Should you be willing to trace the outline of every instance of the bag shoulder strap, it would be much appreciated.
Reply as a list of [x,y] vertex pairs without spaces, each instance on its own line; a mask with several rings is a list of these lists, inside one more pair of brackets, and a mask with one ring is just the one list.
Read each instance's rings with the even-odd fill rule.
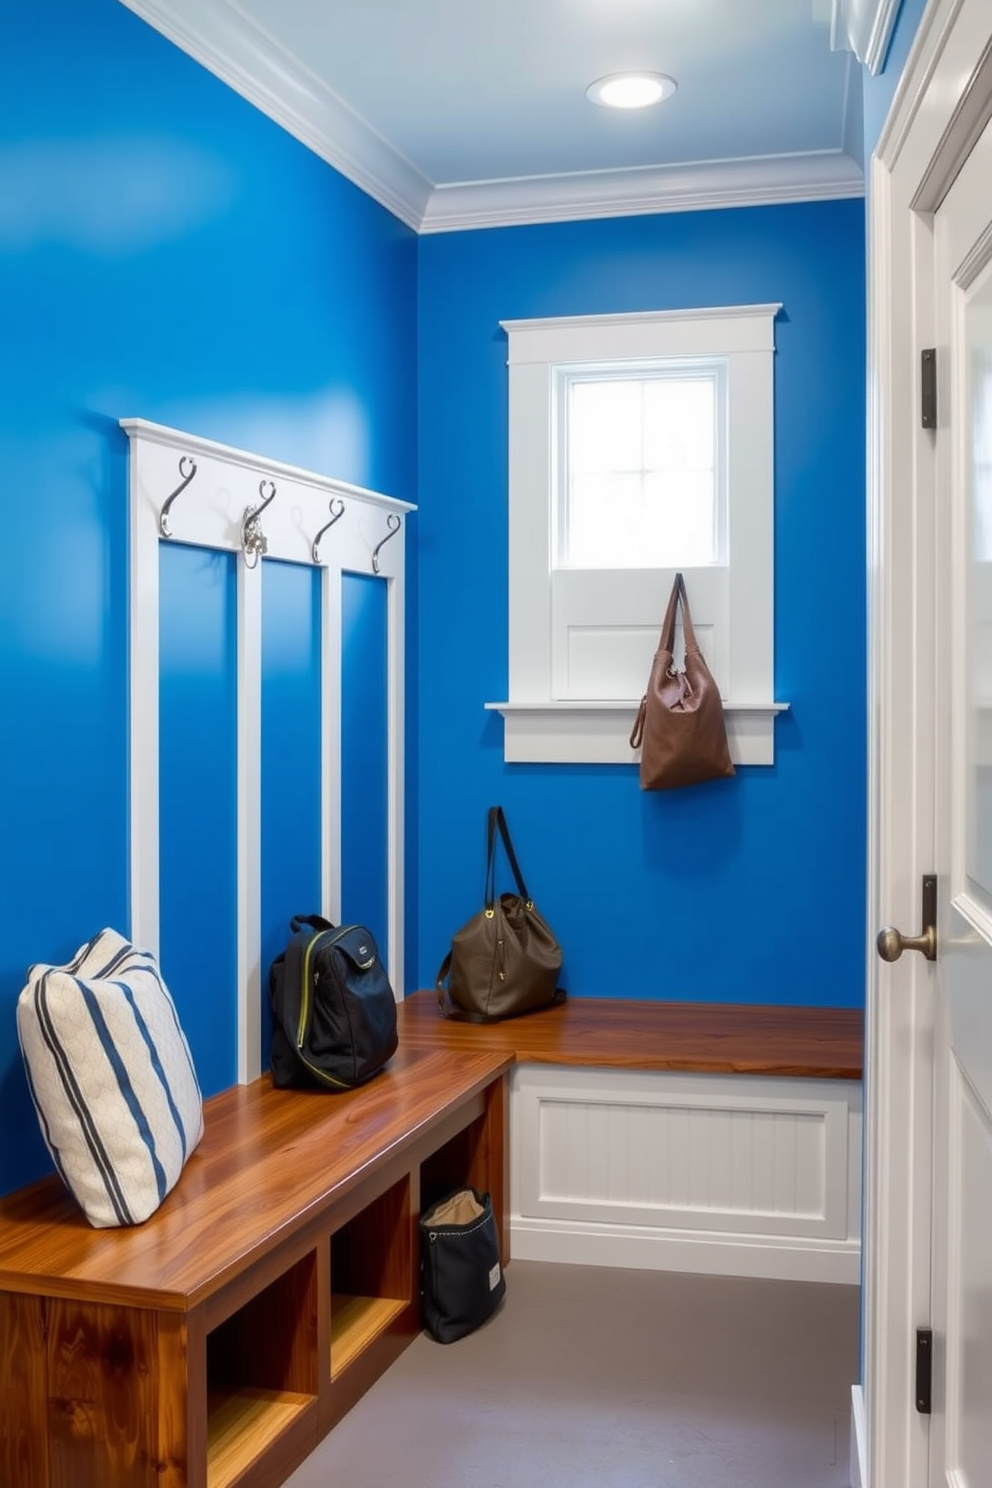
[[662,625],[658,648],[658,652],[674,653],[676,628],[679,606],[681,607],[686,652],[698,652],[699,648],[690,614],[684,577],[681,572],[676,572]]
[[527,903],[531,902],[511,841],[502,806],[489,807],[487,825],[487,862],[485,888],[485,907],[487,911],[493,908],[495,900],[495,847],[497,830],[502,840],[506,855],[521,898]]
[[324,930],[336,928],[333,922],[319,915],[301,915],[293,916],[290,922],[290,929],[293,934],[298,933],[303,927],[308,926],[314,930]]
[[696,639],[693,623],[691,617],[683,575],[680,572],[677,576],[681,602],[684,640],[686,653],[698,652],[700,648]]
[[303,1000],[303,989],[302,982],[304,958],[304,948],[312,937],[297,929],[289,938],[284,954],[283,993],[278,1011],[279,1019],[283,1031],[295,1051],[297,1043],[299,1015]]

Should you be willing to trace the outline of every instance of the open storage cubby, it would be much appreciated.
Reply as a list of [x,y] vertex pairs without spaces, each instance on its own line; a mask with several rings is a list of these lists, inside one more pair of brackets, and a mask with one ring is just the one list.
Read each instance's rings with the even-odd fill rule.
[[425,1213],[435,1203],[459,1188],[470,1186],[485,1191],[488,1181],[485,1147],[488,1128],[485,1113],[466,1126],[421,1162],[420,1173],[421,1213]]
[[409,1308],[414,1296],[414,1266],[410,1176],[406,1174],[331,1236],[331,1321],[330,1376],[336,1381],[354,1360],[400,1316]]
[[309,1409],[316,1410],[318,1387],[317,1300],[317,1254],[311,1251],[241,1306],[207,1335],[207,1488],[226,1488]]

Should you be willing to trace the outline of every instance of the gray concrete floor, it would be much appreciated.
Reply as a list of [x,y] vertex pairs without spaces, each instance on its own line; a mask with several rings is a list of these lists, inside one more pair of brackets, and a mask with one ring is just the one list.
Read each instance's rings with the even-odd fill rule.
[[853,1287],[518,1262],[507,1271],[507,1297],[499,1312],[482,1330],[445,1347],[422,1334],[287,1482],[293,1488],[595,1488],[848,1488],[850,1390],[858,1372],[859,1294]]

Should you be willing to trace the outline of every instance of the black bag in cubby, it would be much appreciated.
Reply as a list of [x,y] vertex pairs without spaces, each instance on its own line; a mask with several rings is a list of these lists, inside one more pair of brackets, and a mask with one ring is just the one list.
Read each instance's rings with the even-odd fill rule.
[[440,1343],[450,1343],[475,1330],[494,1313],[507,1289],[499,1251],[498,1231],[490,1196],[466,1186],[431,1206],[419,1221],[422,1313],[427,1330]]
[[359,1086],[381,1071],[398,1046],[396,1004],[391,986],[370,930],[360,925],[336,926],[320,916],[296,916],[290,921],[291,936],[285,951],[272,962],[269,975],[270,998],[274,1019],[271,1060],[273,1083],[278,1087],[304,1087],[343,1090]]

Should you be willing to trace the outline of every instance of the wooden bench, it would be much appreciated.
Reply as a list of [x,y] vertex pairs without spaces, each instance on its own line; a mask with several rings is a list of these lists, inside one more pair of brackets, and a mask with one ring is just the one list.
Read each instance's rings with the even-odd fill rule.
[[267,1076],[207,1101],[205,1137],[160,1210],[143,1227],[94,1231],[54,1176],[0,1201],[0,1483],[6,1488],[263,1488],[281,1483],[419,1331],[417,1224],[421,1206],[464,1182],[490,1192],[502,1225],[507,1210],[506,1053],[402,1047],[385,1073],[362,1090],[340,1095],[274,1090]]
[[420,992],[399,1007],[400,1049],[386,1073],[358,1092],[343,1095],[273,1090],[267,1077],[206,1102],[206,1133],[176,1189],[147,1224],[131,1230],[93,1231],[54,1175],[0,1202],[0,1484],[5,1488],[265,1488],[281,1483],[418,1333],[417,1222],[422,1207],[463,1182],[491,1192],[500,1223],[503,1260],[509,1259],[508,1074],[514,1062],[645,1070],[791,1075],[853,1081],[861,1075],[861,1014],[853,1011],[582,1000],[508,1023],[483,1027],[442,1020],[432,992]]
[[733,1073],[858,1081],[862,1078],[863,1014],[857,1009],[591,999],[573,999],[558,1007],[497,1024],[481,1025],[441,1018],[434,991],[420,991],[407,998],[400,1008],[400,1038],[404,1046],[441,1047],[452,1050],[502,1050],[520,1063],[699,1073]]

